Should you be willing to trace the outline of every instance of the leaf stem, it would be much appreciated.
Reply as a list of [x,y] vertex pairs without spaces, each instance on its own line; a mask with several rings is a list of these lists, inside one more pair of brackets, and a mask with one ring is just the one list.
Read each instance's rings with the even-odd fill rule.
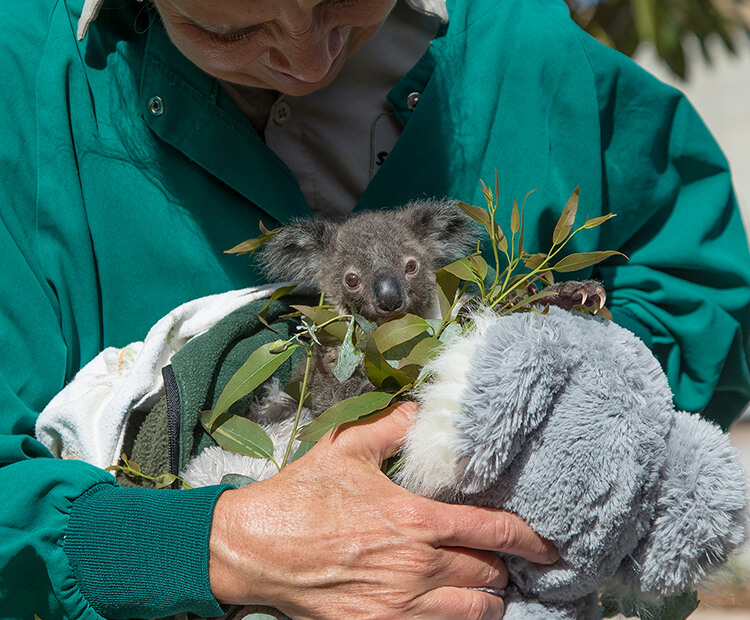
[[277,466],[279,471],[285,467],[288,461],[295,438],[296,437],[304,401],[306,400],[307,386],[311,365],[314,343],[311,343],[309,348],[307,350],[307,356],[304,376],[300,392],[300,397],[292,430],[290,437],[282,463],[280,467]]

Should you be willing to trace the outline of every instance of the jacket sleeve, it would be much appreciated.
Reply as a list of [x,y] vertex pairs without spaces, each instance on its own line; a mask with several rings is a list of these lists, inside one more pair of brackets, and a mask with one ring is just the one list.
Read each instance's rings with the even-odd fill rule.
[[609,301],[615,319],[645,339],[666,370],[677,408],[701,413],[726,428],[741,412],[750,398],[750,371],[748,367],[748,329],[750,325],[750,259],[747,241],[725,157],[693,107],[681,93],[662,84],[632,63],[624,63],[612,50],[590,49],[597,44],[587,40],[599,91],[601,138],[603,149],[603,198],[618,218],[602,228],[602,248],[619,247],[630,259],[609,263],[599,271],[612,292]]
[[[40,249],[43,238],[56,237],[62,246],[86,240],[65,238],[63,230],[41,231],[37,219],[40,195],[54,196],[61,211],[81,210],[70,96],[86,98],[85,84],[77,94],[58,89],[77,70],[69,18],[63,2],[10,0],[0,5],[0,63],[5,85],[0,92],[0,235],[0,458],[0,607],[3,618],[129,618],[159,617],[186,610],[210,617],[223,613],[211,594],[208,579],[208,538],[213,507],[224,486],[181,492],[147,492],[117,487],[111,474],[80,461],[55,460],[34,437],[34,423],[39,411],[75,371],[91,342],[101,338],[95,294],[92,303],[82,303],[81,290],[96,290],[81,280],[77,290],[61,291],[46,274],[55,267]],[[58,132],[51,133],[41,118],[39,92],[58,97]],[[59,83],[47,78],[40,58],[47,50],[68,61]]]

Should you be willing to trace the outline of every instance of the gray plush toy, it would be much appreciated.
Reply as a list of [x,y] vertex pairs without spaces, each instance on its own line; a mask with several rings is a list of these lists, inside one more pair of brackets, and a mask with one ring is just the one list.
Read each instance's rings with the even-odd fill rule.
[[602,616],[597,594],[604,585],[608,604],[624,613],[649,618],[665,618],[669,597],[689,590],[743,541],[746,527],[747,481],[736,450],[718,427],[698,416],[675,410],[667,380],[658,362],[637,336],[613,323],[552,307],[547,315],[537,313],[513,314],[500,319],[489,313],[477,315],[475,329],[449,346],[431,365],[434,380],[419,393],[420,411],[407,440],[404,463],[396,481],[414,492],[441,500],[502,508],[520,515],[534,530],[557,545],[562,558],[552,566],[540,566],[513,556],[505,557],[513,585],[505,592],[506,620],[594,619]]
[[[548,313],[519,313],[500,318],[490,313],[477,314],[475,328],[449,345],[430,366],[433,378],[417,395],[421,406],[404,448],[404,461],[396,481],[414,492],[441,500],[502,508],[520,515],[532,528],[557,546],[562,558],[552,566],[540,566],[510,555],[504,558],[513,584],[504,593],[507,620],[601,619],[599,596],[626,615],[657,619],[676,619],[672,597],[688,591],[743,541],[746,527],[747,481],[736,450],[717,426],[697,416],[675,410],[665,374],[647,347],[630,332],[609,321],[552,307]],[[194,484],[216,482],[201,475],[234,472],[258,479],[271,474],[264,462],[210,448],[196,457],[185,476]],[[289,430],[269,412],[268,423],[280,446],[286,442]]]

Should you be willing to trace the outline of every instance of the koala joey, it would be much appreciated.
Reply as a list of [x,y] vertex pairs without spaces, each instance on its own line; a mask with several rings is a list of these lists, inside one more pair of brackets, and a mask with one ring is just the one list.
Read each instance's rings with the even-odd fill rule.
[[[354,311],[373,323],[380,324],[398,315],[410,313],[426,317],[437,316],[435,270],[466,255],[476,244],[479,228],[452,202],[431,200],[413,202],[398,210],[365,212],[340,221],[320,219],[297,220],[277,233],[262,250],[259,260],[270,279],[313,282],[324,293],[327,300],[340,314]],[[363,371],[356,372],[352,378],[341,384],[330,371],[338,356],[338,347],[317,347],[308,380],[311,396],[309,407],[316,416],[340,400],[372,390]]]

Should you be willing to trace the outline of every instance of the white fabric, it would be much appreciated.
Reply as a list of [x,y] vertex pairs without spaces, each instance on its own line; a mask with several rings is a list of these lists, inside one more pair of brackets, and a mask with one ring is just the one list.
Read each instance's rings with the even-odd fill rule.
[[192,338],[205,331],[228,314],[254,300],[269,297],[279,284],[238,290],[196,299],[179,306],[156,323],[142,342],[134,342],[122,348],[108,347],[80,370],[72,381],[50,401],[37,419],[36,436],[55,457],[82,460],[104,468],[117,463],[121,452],[124,434],[130,412],[139,408],[148,408],[154,405],[160,396],[163,388],[161,370],[181,347]]

